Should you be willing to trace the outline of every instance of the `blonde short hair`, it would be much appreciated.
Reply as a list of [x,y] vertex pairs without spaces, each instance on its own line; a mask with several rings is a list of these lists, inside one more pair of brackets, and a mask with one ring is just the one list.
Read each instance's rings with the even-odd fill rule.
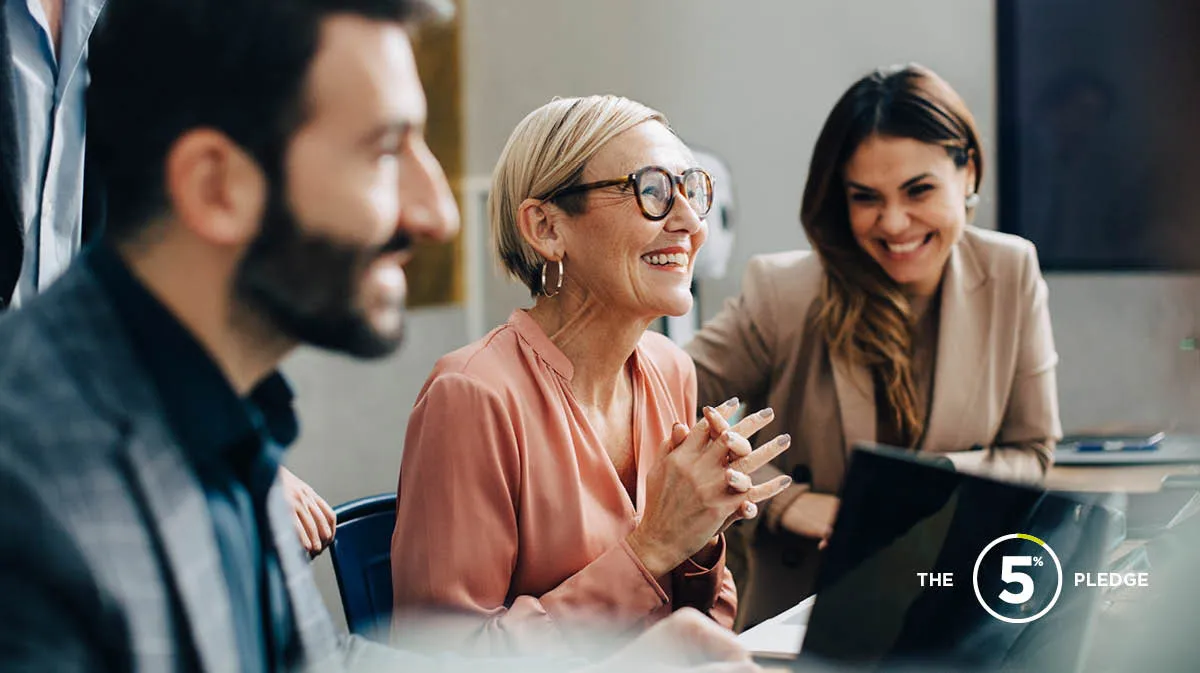
[[[503,267],[511,276],[525,284],[534,296],[540,292],[542,258],[523,238],[517,224],[518,207],[527,198],[544,198],[559,189],[579,183],[586,163],[608,142],[617,135],[646,121],[657,121],[670,128],[665,116],[649,107],[623,97],[600,95],[580,98],[557,98],[533,111],[520,122],[510,136],[494,171],[488,205],[493,244]],[[556,202],[566,213],[577,214],[583,212],[587,194],[565,196]]]

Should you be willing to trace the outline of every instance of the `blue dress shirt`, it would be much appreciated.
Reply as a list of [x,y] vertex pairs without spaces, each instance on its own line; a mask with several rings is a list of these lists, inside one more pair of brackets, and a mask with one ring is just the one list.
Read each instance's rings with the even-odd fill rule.
[[81,247],[85,142],[85,93],[89,78],[86,62],[88,40],[106,0],[63,0],[59,48],[55,50],[41,0],[8,0],[3,2],[13,65],[13,96],[17,135],[20,184],[19,199],[25,237],[24,258],[12,305],[16,306],[35,295],[62,274]]

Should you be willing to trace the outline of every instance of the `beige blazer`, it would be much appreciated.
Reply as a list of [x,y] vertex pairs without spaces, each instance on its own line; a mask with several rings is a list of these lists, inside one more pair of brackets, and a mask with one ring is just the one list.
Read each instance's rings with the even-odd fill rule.
[[[784,508],[807,490],[837,494],[853,444],[876,441],[876,412],[872,377],[866,368],[832,356],[812,326],[824,276],[818,256],[806,250],[758,256],[749,262],[740,296],[727,302],[720,314],[702,328],[687,350],[696,364],[700,405],[713,405],[737,394],[752,410],[769,405],[777,412],[774,422],[759,434],[764,439],[786,431],[794,440],[790,449],[755,476],[757,482],[778,474],[790,474],[802,481],[774,500],[758,521],[740,527],[740,534],[754,543],[753,563],[741,569],[730,539],[730,561],[749,623],[772,615],[754,612],[767,600],[770,610],[787,608],[809,592],[815,565],[815,545],[778,532],[777,523]],[[1039,481],[1050,462],[1054,443],[1061,435],[1055,377],[1057,360],[1048,309],[1048,293],[1032,243],[1014,236],[968,227],[951,254],[943,280],[937,349],[927,426],[921,450],[947,454],[957,468],[1017,480]],[[796,572],[783,574],[768,572],[783,560]],[[803,586],[803,591],[788,591],[786,585]],[[979,445],[985,450],[965,451]]]

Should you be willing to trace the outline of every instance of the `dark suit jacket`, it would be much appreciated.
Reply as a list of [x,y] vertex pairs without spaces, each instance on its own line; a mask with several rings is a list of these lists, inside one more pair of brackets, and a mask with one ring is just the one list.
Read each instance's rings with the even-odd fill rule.
[[[140,365],[110,301],[87,264],[76,263],[55,285],[19,310],[0,317],[0,467],[0,670],[37,672],[236,671],[238,666],[235,629],[216,541],[203,488],[167,423],[150,378]],[[269,495],[269,518],[294,617],[295,660],[286,662],[286,670],[370,670],[407,671],[454,668],[454,661],[426,659],[336,633],[291,520],[291,513],[276,482]]]
[[[0,0],[0,312],[9,306],[21,269],[24,253],[24,219],[19,198],[20,186],[25,177],[20,174],[18,140],[16,136],[15,113],[13,95],[13,67],[4,7],[6,2],[24,0]],[[85,179],[83,202],[83,228],[82,237],[85,244],[102,230],[104,209],[102,183],[90,154],[85,159]]]

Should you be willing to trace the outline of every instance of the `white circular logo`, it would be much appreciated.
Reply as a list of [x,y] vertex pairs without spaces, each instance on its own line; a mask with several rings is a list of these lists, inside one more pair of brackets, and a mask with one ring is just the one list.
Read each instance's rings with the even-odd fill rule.
[[[974,591],[978,601],[987,612],[997,619],[1011,624],[1021,624],[1034,621],[1045,615],[1056,603],[1061,593],[1063,582],[1062,568],[1058,558],[1050,546],[1037,537],[1022,533],[1015,533],[1002,536],[992,541],[979,555],[975,564],[972,578]],[[1052,561],[1057,572],[1057,582],[1053,597],[1042,609],[1032,616],[1024,617],[1009,617],[1001,614],[989,604],[982,594],[979,583],[980,568],[987,554],[999,544],[1008,540],[1023,540],[1037,544],[1043,549]],[[1034,577],[1021,569],[1043,567],[1045,556],[1021,555],[1004,555],[1001,559],[1000,579],[1007,587],[994,597],[1011,606],[1021,606],[1033,599],[1036,592]],[[1018,591],[1011,591],[1014,586],[1020,587]]]

